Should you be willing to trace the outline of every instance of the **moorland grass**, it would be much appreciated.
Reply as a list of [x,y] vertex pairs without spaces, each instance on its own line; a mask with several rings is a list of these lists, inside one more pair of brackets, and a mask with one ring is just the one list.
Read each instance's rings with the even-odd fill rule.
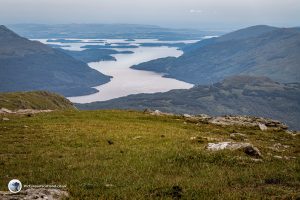
[[[299,136],[292,136],[284,132],[276,131],[269,131],[263,132],[255,128],[233,127],[224,127],[207,124],[201,124],[185,123],[180,117],[154,116],[132,111],[111,111],[60,111],[37,114],[31,117],[12,115],[1,116],[11,119],[7,121],[0,121],[0,190],[7,190],[7,184],[9,180],[16,178],[26,185],[54,184],[66,185],[72,199],[239,199],[295,199],[300,197]],[[208,142],[193,142],[190,137],[211,137],[226,141],[232,140],[229,134],[233,132],[239,132],[247,135],[247,140],[260,149],[263,155],[263,162],[258,162],[242,152],[238,151],[228,151],[210,152],[204,149]],[[279,151],[271,148],[276,142],[289,147]],[[286,156],[289,159],[277,159],[273,155]]]

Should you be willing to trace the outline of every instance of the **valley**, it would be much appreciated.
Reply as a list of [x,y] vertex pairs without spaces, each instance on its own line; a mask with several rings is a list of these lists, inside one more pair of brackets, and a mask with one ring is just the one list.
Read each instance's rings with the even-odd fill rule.
[[[96,56],[101,54],[101,50],[106,52],[106,56],[114,56],[112,57],[103,57],[97,62],[88,62],[88,65],[92,68],[112,78],[110,82],[95,87],[93,87],[99,91],[91,95],[69,97],[70,100],[75,103],[88,103],[98,101],[103,101],[134,94],[145,93],[166,92],[172,89],[187,89],[193,87],[193,85],[185,82],[170,78],[166,78],[161,74],[158,73],[132,69],[131,66],[159,58],[170,57],[168,56],[177,57],[184,53],[177,47],[170,47],[170,44],[182,46],[182,44],[191,44],[197,41],[193,40],[179,41],[162,41],[151,39],[136,39],[133,41],[129,42],[124,39],[86,39],[82,40],[78,39],[64,39],[64,41],[56,40],[40,39],[39,41],[49,45],[62,45],[61,49],[74,52],[69,55],[79,54],[87,50],[87,54],[91,55],[91,51],[95,51]],[[143,46],[143,44],[148,44],[147,46]],[[138,47],[133,49],[132,46]],[[85,45],[89,42],[89,46]],[[105,49],[108,45],[109,49]],[[63,46],[65,43],[68,46]]]

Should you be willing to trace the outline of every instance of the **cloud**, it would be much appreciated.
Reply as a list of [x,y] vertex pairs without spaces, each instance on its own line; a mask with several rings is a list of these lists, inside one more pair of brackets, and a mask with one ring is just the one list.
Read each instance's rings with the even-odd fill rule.
[[204,11],[197,9],[190,9],[190,13],[202,13]]

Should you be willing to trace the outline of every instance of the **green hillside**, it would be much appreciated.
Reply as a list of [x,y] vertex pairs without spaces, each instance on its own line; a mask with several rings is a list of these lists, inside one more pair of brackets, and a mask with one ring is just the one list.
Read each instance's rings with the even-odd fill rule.
[[[7,182],[13,178],[17,178],[25,185],[43,185],[48,184],[65,185],[71,199],[222,199],[296,199],[300,197],[300,178],[299,151],[300,137],[288,133],[284,131],[262,131],[257,128],[251,128],[235,126],[220,126],[203,123],[195,123],[179,116],[155,116],[141,112],[109,110],[105,111],[59,111],[37,114],[31,117],[18,115],[1,115],[1,119],[5,117],[10,120],[0,120],[0,190],[7,190]],[[262,154],[261,158],[253,157],[246,154],[241,150],[232,150],[210,151],[205,148],[208,144],[222,141],[243,142],[252,143]]]
[[51,109],[49,110],[68,109],[74,109],[74,107],[72,103],[64,97],[57,94],[44,91],[36,91],[34,92],[24,92],[4,93],[0,93],[0,108],[4,108],[12,110],[23,109],[33,109],[44,110]]

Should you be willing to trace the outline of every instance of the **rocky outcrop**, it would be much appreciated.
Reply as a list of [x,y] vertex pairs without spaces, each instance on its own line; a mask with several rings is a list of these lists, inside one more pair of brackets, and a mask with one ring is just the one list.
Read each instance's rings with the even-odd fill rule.
[[172,116],[183,117],[187,122],[198,123],[207,123],[224,126],[239,126],[252,127],[256,127],[262,130],[262,131],[271,130],[287,130],[288,126],[283,123],[276,120],[259,117],[245,116],[237,116],[229,115],[213,117],[205,114],[195,115],[184,114],[182,115],[178,115],[170,113],[165,113],[158,110],[153,111],[148,109],[147,108],[144,112],[144,113],[148,113],[152,115],[159,116]]
[[262,155],[258,148],[254,147],[252,144],[248,143],[227,142],[226,142],[222,142],[218,143],[208,143],[207,147],[205,147],[209,150],[213,151],[226,150],[224,149],[234,150],[241,150],[248,155],[254,157],[258,158],[262,158]]
[[264,131],[269,129],[276,130],[287,130],[288,128],[286,125],[276,120],[263,118],[259,117],[245,116],[237,116],[225,115],[227,116],[216,117],[211,119],[209,122],[213,124],[220,125],[233,125],[251,127],[258,127],[262,130]]
[[160,116],[175,116],[175,114],[171,113],[162,112],[159,110],[154,110],[154,111],[149,109],[145,109],[144,112],[145,113],[147,113],[151,115]]
[[56,189],[47,189],[40,188],[36,189],[30,189],[22,190],[18,193],[14,194],[9,192],[0,192],[0,199],[3,200],[20,200],[18,199],[27,200],[35,199],[38,200],[45,200],[43,199],[52,200],[59,200],[67,198],[69,196],[68,192],[62,190]]

